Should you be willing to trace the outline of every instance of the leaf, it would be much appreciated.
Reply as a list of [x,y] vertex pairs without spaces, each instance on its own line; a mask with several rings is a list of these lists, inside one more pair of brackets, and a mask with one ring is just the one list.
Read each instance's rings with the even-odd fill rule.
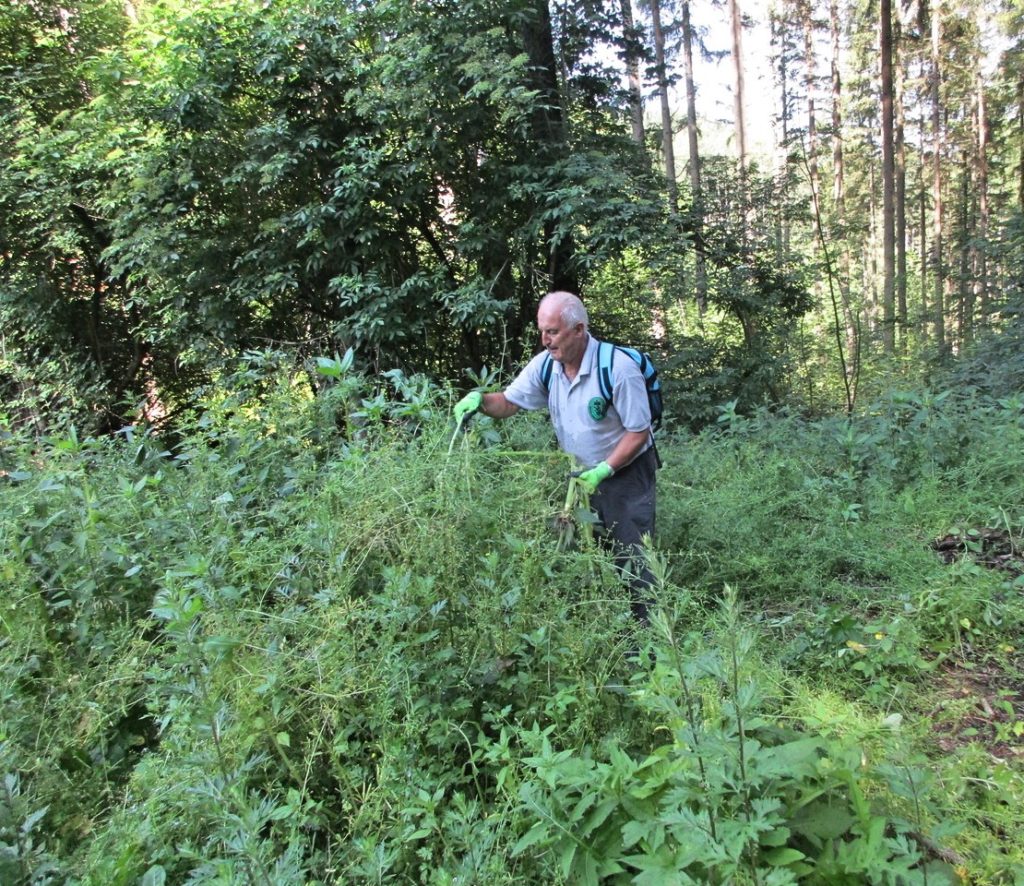
[[802,738],[769,748],[762,749],[756,759],[758,772],[763,777],[786,777],[790,779],[809,778],[816,773],[822,745],[821,740],[814,738]]
[[290,737],[289,733],[283,731],[276,734],[276,740],[278,744],[284,747],[290,747],[291,745]]
[[823,801],[819,801],[811,804],[801,810],[799,815],[789,820],[788,824],[796,832],[816,841],[823,841],[836,839],[847,832],[854,822],[854,818],[846,808]]
[[20,826],[20,830],[23,835],[30,834],[36,825],[46,814],[48,810],[49,806],[45,806],[27,816]]
[[141,879],[140,886],[165,886],[166,880],[166,871],[160,864],[153,864],[145,873]]
[[563,879],[568,879],[572,869],[578,847],[575,842],[569,842],[563,847],[560,858]]
[[802,860],[806,857],[805,854],[793,848],[787,847],[780,847],[763,852],[763,856],[770,865],[777,866],[786,866]]
[[240,645],[239,641],[232,638],[221,635],[217,635],[208,638],[204,641],[203,646],[204,651],[210,654],[218,656],[224,656],[229,654]]
[[902,724],[903,715],[897,712],[889,715],[882,720],[882,726],[894,731],[898,730]]
[[316,357],[317,372],[322,375],[334,378],[340,378],[344,372],[346,367],[343,366],[341,361],[334,358],[324,357]]
[[512,853],[513,856],[518,855],[531,846],[546,840],[548,836],[547,829],[543,822],[536,822],[530,830],[519,839],[513,848]]
[[657,850],[664,842],[664,825],[659,821],[633,819],[622,826],[621,832],[624,848],[630,848],[642,841],[652,850]]
[[587,817],[580,829],[580,834],[585,838],[589,837],[592,832],[606,821],[610,814],[618,808],[618,801],[615,799],[606,799],[599,804]]
[[790,829],[786,827],[778,827],[771,831],[763,834],[759,838],[760,845],[763,847],[784,847],[791,835]]

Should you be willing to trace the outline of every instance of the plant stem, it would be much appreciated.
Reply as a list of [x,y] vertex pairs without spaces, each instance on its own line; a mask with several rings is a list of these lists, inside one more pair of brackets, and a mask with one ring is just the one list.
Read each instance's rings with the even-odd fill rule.
[[[732,699],[739,739],[738,763],[742,782],[742,798],[744,813],[748,822],[753,820],[750,796],[750,787],[747,775],[745,750],[745,729],[743,711],[739,699],[739,659],[735,635],[737,628],[732,598],[727,598],[728,614],[728,631],[730,638],[729,646],[731,671],[730,675]],[[758,844],[754,843],[751,853],[751,870],[755,883],[760,883],[757,866]]]
[[698,719],[697,707],[684,673],[682,658],[673,625],[666,617],[667,637],[680,682],[693,748],[697,761],[701,784],[707,800],[707,812],[711,837],[717,841],[716,815],[711,793],[697,725]]

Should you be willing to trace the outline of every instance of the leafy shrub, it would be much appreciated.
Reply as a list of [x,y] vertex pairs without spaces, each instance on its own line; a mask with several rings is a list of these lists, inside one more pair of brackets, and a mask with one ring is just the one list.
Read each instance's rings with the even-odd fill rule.
[[[919,662],[959,642],[963,658],[1000,645],[1019,622],[1005,577],[942,563],[928,542],[961,519],[984,522],[1016,491],[1012,451],[956,445],[939,458],[923,443],[895,454],[908,479],[897,489],[893,437],[877,415],[843,423],[734,411],[716,434],[663,440],[659,553],[662,614],[646,643],[654,665],[635,670],[622,660],[633,641],[628,602],[605,555],[587,545],[560,551],[550,526],[565,497],[567,462],[543,444],[552,437],[542,417],[478,423],[453,440],[445,391],[397,373],[366,380],[343,355],[306,367],[320,378],[315,396],[278,354],[249,354],[186,416],[174,445],[139,431],[100,441],[68,432],[37,442],[10,437],[4,443],[0,533],[7,598],[0,649],[3,768],[10,778],[2,841],[12,877],[111,883],[310,880],[525,883],[597,876],[642,883],[679,875],[768,882],[918,881],[928,860],[914,833],[947,839],[936,823],[948,810],[925,779],[889,771],[911,734],[825,731],[786,694],[797,679],[867,705],[904,699],[926,672]],[[982,442],[1019,433],[1019,414],[987,401],[957,404],[950,396],[928,407],[957,417],[920,425],[919,436],[965,434]],[[973,473],[956,502],[946,495],[946,479],[969,469]],[[743,603],[710,605],[733,582]],[[1022,515],[1006,507],[1006,521],[1019,533]],[[1004,598],[985,600],[994,583]]]

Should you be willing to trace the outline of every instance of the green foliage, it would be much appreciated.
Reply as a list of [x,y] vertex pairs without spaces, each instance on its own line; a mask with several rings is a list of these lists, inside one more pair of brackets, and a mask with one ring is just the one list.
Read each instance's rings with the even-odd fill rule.
[[[79,423],[106,425],[107,416],[95,413],[99,408],[118,409],[140,370],[144,349],[135,331],[138,310],[127,300],[123,282],[110,274],[102,254],[110,242],[108,229],[97,211],[96,198],[109,184],[115,158],[108,154],[125,130],[88,110],[96,82],[92,67],[98,57],[122,40],[128,24],[121,3],[89,1],[68,5],[10,3],[0,27],[0,148],[0,236],[4,256],[0,273],[0,324],[4,329],[0,389],[16,420],[29,422],[44,432],[59,412],[68,409]],[[100,136],[108,139],[106,151],[96,149]]]
[[[1009,813],[1024,795],[1017,769],[970,752],[928,759],[930,702],[915,703],[943,662],[1005,662],[1021,621],[1014,578],[965,559],[947,566],[927,545],[939,533],[985,521],[1019,449],[943,449],[946,434],[1020,434],[1020,414],[987,403],[917,395],[886,421],[915,422],[916,446],[898,449],[895,467],[881,456],[894,445],[880,411],[857,426],[742,415],[725,408],[719,434],[662,442],[659,614],[638,645],[650,666],[623,661],[632,638],[628,601],[605,557],[586,540],[561,549],[551,528],[567,496],[565,460],[538,447],[543,420],[477,421],[451,445],[450,394],[402,372],[364,378],[350,352],[293,365],[284,352],[251,352],[221,373],[172,446],[142,431],[102,440],[71,432],[36,443],[8,435],[0,451],[2,575],[9,594],[2,621],[0,735],[6,790],[0,809],[0,862],[11,882],[353,881],[488,882],[925,882],[953,882],[932,846],[953,846],[985,882],[1006,882],[1020,861],[1010,846],[994,854],[979,836],[989,826],[1020,834]],[[955,503],[944,500],[945,477],[966,475],[965,456],[974,479]],[[1004,508],[1011,537],[1024,535],[1024,515]],[[975,779],[996,786],[997,796],[973,796]],[[947,818],[966,821],[958,834],[942,826]]]
[[743,881],[774,883],[811,881],[925,882],[925,876],[914,868],[920,857],[902,830],[886,834],[887,819],[871,809],[864,790],[865,769],[856,748],[777,727],[768,716],[763,682],[753,675],[752,638],[739,624],[733,595],[725,598],[720,646],[709,648],[699,634],[677,639],[673,622],[662,614],[655,626],[659,641],[658,660],[649,677],[634,680],[637,703],[655,715],[656,730],[671,734],[673,741],[653,747],[642,760],[633,758],[612,741],[599,751],[601,759],[594,759],[590,748],[554,751],[546,733],[535,728],[521,738],[533,755],[522,760],[530,777],[520,789],[524,809],[536,821],[515,846],[516,853],[542,848],[562,877],[579,883],[709,883]]
[[18,773],[6,771],[0,789],[0,867],[0,874],[5,882],[15,883],[40,884],[53,882],[60,869],[56,859],[46,849],[45,844],[39,837],[48,807],[33,808],[30,797],[26,797],[21,790],[21,780]]
[[[750,239],[728,213],[742,188],[722,165],[701,247],[711,267],[710,305],[721,315],[699,340],[674,315],[691,303],[693,233],[680,218],[667,219],[655,180],[620,127],[623,104],[610,72],[588,62],[587,43],[614,38],[602,13],[588,7],[556,23],[553,37],[542,5],[458,4],[441,14],[406,3],[352,6],[287,2],[260,9],[234,2],[209,5],[145,4],[133,22],[118,4],[78,3],[61,27],[57,10],[18,3],[0,42],[3,107],[0,238],[6,244],[0,314],[6,333],[0,381],[13,421],[52,425],[56,405],[72,412],[81,426],[111,432],[138,414],[177,417],[209,380],[225,353],[303,341],[306,355],[354,347],[373,364],[450,380],[467,368],[518,363],[530,345],[536,297],[553,284],[581,286],[604,332],[660,353],[659,364],[680,381],[679,421],[695,428],[706,419],[706,401],[684,387],[698,377],[715,393],[754,403],[779,393],[793,321],[810,307],[794,253],[782,255],[767,238]],[[540,60],[555,39],[569,80],[558,108]],[[772,207],[782,195],[771,180],[751,174],[747,184],[754,207]],[[663,310],[665,334],[654,332],[648,319]],[[680,332],[679,360],[667,360]]]
[[307,353],[353,346],[379,364],[451,378],[465,368],[519,360],[532,323],[536,295],[553,277],[586,276],[656,224],[659,213],[628,139],[609,133],[613,101],[576,122],[574,139],[545,125],[560,115],[539,86],[533,44],[551,40],[538,9],[481,2],[454,5],[443,14],[407,3],[367,5],[277,3],[265,9],[234,2],[209,5],[145,4],[133,25],[116,4],[87,3],[68,11],[71,29],[61,34],[58,11],[17,4],[0,42],[4,121],[0,235],[6,256],[0,314],[10,342],[0,383],[38,418],[68,380],[51,373],[29,377],[24,367],[60,361],[78,374],[72,385],[89,406],[110,410],[97,424],[116,429],[145,393],[173,412],[187,405],[224,353],[285,341],[309,343]]

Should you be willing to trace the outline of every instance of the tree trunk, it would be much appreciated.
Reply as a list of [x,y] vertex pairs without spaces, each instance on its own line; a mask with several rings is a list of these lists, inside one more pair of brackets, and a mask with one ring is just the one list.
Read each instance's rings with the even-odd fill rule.
[[869,179],[868,190],[870,197],[868,232],[867,261],[864,269],[865,321],[864,326],[873,338],[879,331],[879,295],[877,285],[879,277],[878,259],[879,251],[879,213],[876,169],[873,164],[869,169]]
[[[918,194],[919,198],[920,258],[920,300],[921,304],[917,327],[921,341],[925,343],[928,339],[928,254],[927,231],[927,186],[925,180],[925,174],[924,157],[922,156]],[[921,127],[922,136],[925,130]]]
[[620,0],[621,11],[623,26],[624,50],[627,73],[629,105],[633,139],[642,149],[645,144],[645,133],[643,111],[642,84],[640,73],[641,45],[641,34],[635,25],[631,0]]
[[692,196],[692,216],[693,234],[697,247],[695,251],[696,276],[695,285],[695,297],[699,312],[703,314],[706,307],[707,287],[703,237],[703,227],[704,205],[701,176],[696,113],[696,96],[693,72],[693,38],[691,25],[689,0],[683,0],[681,7],[687,105],[687,124],[689,155],[688,167]]
[[942,109],[940,103],[941,51],[941,0],[934,0],[931,11],[931,47],[932,51],[931,94],[933,154],[932,185],[933,215],[933,265],[934,277],[933,300],[933,316],[935,343],[939,352],[943,353],[946,348],[945,321],[945,279],[943,261],[943,213],[941,160],[943,151]]
[[1021,212],[1024,213],[1024,72],[1018,78],[1017,89],[1017,123],[1018,141],[1020,145],[1018,172],[1018,206]]
[[903,44],[901,26],[898,20],[894,23],[894,49],[897,59],[894,69],[897,79],[894,90],[896,120],[894,133],[895,149],[895,214],[896,280],[896,317],[899,334],[898,341],[901,353],[906,353],[908,342],[907,263],[906,175],[905,114],[904,102],[906,78],[906,70],[902,49]]
[[958,268],[956,315],[956,341],[958,353],[962,353],[964,347],[971,339],[971,327],[973,320],[973,289],[970,278],[971,231],[973,224],[971,209],[971,159],[966,149],[962,153],[960,173],[961,177],[959,216]]
[[831,71],[832,103],[832,114],[833,200],[838,219],[844,218],[844,175],[842,107],[841,100],[842,86],[840,62],[840,26],[837,0],[830,2],[830,23],[832,50]]
[[[773,12],[770,16],[771,35],[772,45],[778,47],[778,72],[780,96],[779,124],[782,130],[776,147],[777,153],[776,164],[780,180],[785,180],[788,176],[790,138],[788,124],[791,114],[790,108],[791,102],[789,76],[789,45],[787,35],[784,6],[781,14]],[[776,248],[781,253],[788,252],[790,237],[789,223],[784,213],[776,213]]]
[[673,131],[668,91],[668,81],[665,54],[665,42],[661,19],[660,0],[652,0],[651,7],[653,32],[655,47],[655,58],[658,86],[660,97],[663,137],[662,144],[669,208],[673,214],[678,210],[678,189],[676,179],[673,138]]
[[[831,102],[833,177],[833,203],[834,219],[842,226],[845,220],[845,190],[843,136],[841,57],[841,30],[838,6],[838,0],[830,0],[831,71]],[[841,298],[845,331],[846,348],[850,358],[847,366],[848,382],[852,387],[857,369],[859,344],[857,325],[850,292],[850,271],[852,264],[849,237],[844,230],[840,237],[840,274],[837,283]]]
[[744,113],[745,97],[745,87],[742,46],[742,19],[738,0],[729,0],[731,23],[732,51],[735,78],[734,83],[735,126],[737,141],[737,149],[741,175],[745,175],[747,160],[746,130]]
[[[521,40],[530,65],[531,85],[538,95],[531,116],[531,134],[540,152],[554,160],[564,156],[567,149],[567,137],[558,80],[551,19],[547,0],[533,0],[531,8],[533,15],[523,16],[520,27]],[[543,245],[546,266],[543,284],[551,289],[578,292],[579,283],[574,258],[574,246],[571,236],[556,236],[556,226],[554,221],[545,223]]]
[[975,247],[976,257],[976,291],[981,327],[986,324],[989,308],[989,289],[987,255],[988,251],[989,215],[988,190],[988,142],[989,134],[987,114],[987,104],[983,79],[979,69],[977,76],[977,154],[976,172],[978,207],[978,241],[981,247]]
[[880,5],[881,122],[882,136],[882,179],[883,201],[882,227],[883,266],[882,318],[882,332],[883,350],[887,357],[895,354],[895,186],[893,80],[892,11],[891,0],[881,0]]
[[804,41],[805,83],[807,106],[807,154],[811,185],[816,193],[820,193],[815,95],[816,91],[816,56],[814,45],[813,0],[803,0],[800,5]]

